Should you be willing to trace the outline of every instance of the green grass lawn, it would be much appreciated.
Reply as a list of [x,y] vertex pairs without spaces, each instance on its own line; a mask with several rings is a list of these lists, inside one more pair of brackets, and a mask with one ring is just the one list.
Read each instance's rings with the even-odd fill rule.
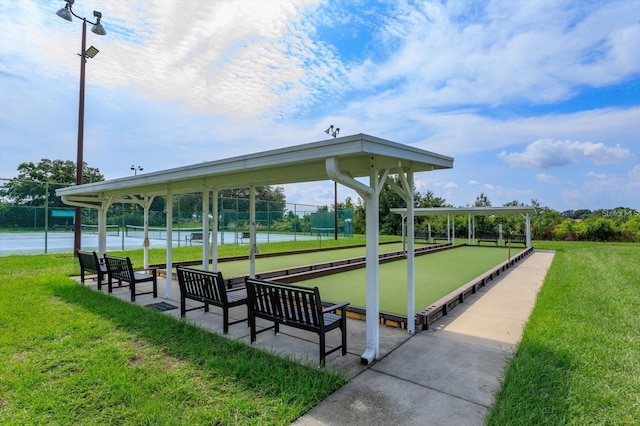
[[637,425],[640,421],[640,243],[571,243],[534,242],[534,247],[557,250],[556,255],[540,292],[532,315],[524,330],[524,336],[507,370],[504,383],[488,420],[489,425]]
[[[0,424],[288,424],[345,382],[343,377],[325,369],[309,368],[270,355],[250,347],[201,330],[150,309],[132,305],[78,285],[67,277],[80,273],[77,262],[70,254],[0,257]],[[636,424],[640,416],[640,243],[567,243],[534,242],[535,248],[557,251],[520,344],[506,372],[505,379],[487,423],[491,425],[533,425]],[[197,260],[198,247],[173,250],[177,260]],[[261,246],[261,253],[308,247],[304,243]],[[151,250],[151,263],[164,262],[163,250]],[[122,253],[131,256],[137,265],[142,264],[142,250]],[[243,254],[232,251],[247,248],[221,248],[220,256]]]
[[70,255],[35,255],[0,257],[0,408],[0,424],[163,424],[207,424],[289,424],[344,383],[346,378],[341,374],[279,358],[241,343],[205,331],[150,309],[127,303],[77,284],[69,275],[78,273],[77,261]]

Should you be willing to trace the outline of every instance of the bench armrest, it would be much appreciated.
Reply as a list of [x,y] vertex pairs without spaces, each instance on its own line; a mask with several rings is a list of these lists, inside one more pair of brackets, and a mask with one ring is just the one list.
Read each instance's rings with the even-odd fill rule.
[[345,307],[349,305],[351,303],[349,302],[341,302],[343,303],[336,304],[323,309],[322,311],[323,315],[325,313],[329,313]]

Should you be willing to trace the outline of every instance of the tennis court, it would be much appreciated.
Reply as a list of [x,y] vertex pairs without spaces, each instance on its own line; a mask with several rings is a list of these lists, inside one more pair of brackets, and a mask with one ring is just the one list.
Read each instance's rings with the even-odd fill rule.
[[[72,253],[74,244],[74,233],[70,231],[53,231],[49,232],[20,232],[0,233],[0,256],[13,255],[54,253]],[[125,233],[117,228],[107,229],[106,242],[107,251],[140,249],[143,245],[143,232],[136,229],[128,229]],[[272,233],[266,233],[258,232],[256,235],[257,243],[263,243],[285,241],[327,239],[327,237],[320,237],[303,233],[292,234]],[[98,250],[98,240],[97,229],[83,230],[81,241],[83,250]],[[218,244],[249,244],[248,239],[242,239],[236,232],[219,232],[218,237]],[[166,230],[163,234],[158,231],[154,230],[149,237],[149,248],[166,248]],[[185,237],[191,234],[192,230],[173,229],[172,240],[173,247],[189,245]],[[200,240],[192,245],[201,244]]]

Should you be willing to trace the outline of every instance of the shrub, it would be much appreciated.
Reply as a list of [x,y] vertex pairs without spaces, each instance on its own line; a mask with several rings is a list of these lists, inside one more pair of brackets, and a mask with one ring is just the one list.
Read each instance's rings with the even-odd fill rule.
[[620,232],[616,227],[615,222],[608,218],[602,217],[597,217],[593,219],[588,219],[583,222],[584,230],[583,236],[585,240],[592,241],[615,241],[620,239]]

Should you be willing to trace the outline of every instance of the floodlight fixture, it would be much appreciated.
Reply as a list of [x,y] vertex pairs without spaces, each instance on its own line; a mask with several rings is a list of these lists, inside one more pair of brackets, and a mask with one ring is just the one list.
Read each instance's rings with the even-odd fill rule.
[[56,14],[60,17],[68,21],[72,21],[71,5],[73,4],[74,0],[66,0],[66,2],[65,7],[60,9]]
[[94,11],[93,13],[95,18],[96,18],[96,22],[93,26],[91,30],[94,33],[98,35],[106,35],[106,32],[104,28],[100,22],[102,15],[102,13],[98,11]]
[[93,25],[91,31],[96,34],[101,35],[106,35],[106,31],[100,22],[102,17],[102,13],[98,11],[93,11],[93,15],[96,19],[95,23],[88,20],[84,17],[81,17],[73,12],[72,6],[75,0],[65,0],[66,3],[65,6],[56,12],[56,15],[68,21],[73,21],[72,16],[82,20],[84,26],[88,22]]
[[99,50],[93,46],[91,46],[86,50],[85,55],[85,57],[88,58],[92,58],[96,56],[99,52]]

